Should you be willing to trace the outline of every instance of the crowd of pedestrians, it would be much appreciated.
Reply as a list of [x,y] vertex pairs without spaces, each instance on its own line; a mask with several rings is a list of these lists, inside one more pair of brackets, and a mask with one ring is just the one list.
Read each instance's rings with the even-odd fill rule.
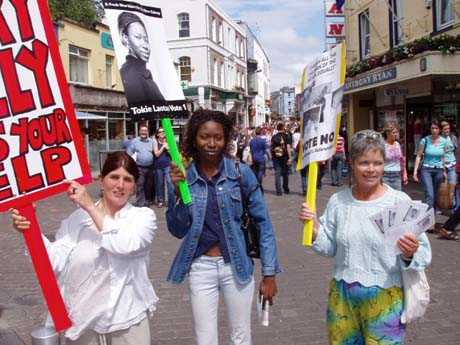
[[161,127],[157,130],[154,136],[150,136],[148,126],[142,123],[139,127],[139,136],[130,140],[125,145],[125,150],[135,161],[139,171],[139,177],[136,183],[136,198],[134,205],[140,207],[148,207],[154,203],[160,208],[164,206],[166,193],[165,189],[170,178],[169,175],[171,159],[166,140],[164,131]]
[[[54,270],[58,277],[74,326],[65,333],[68,344],[89,345],[98,344],[101,333],[114,345],[124,344],[149,345],[150,341],[149,319],[155,310],[158,299],[147,275],[150,249],[157,226],[155,214],[150,207],[154,202],[160,208],[166,205],[166,226],[170,233],[182,241],[166,279],[172,284],[188,283],[197,345],[218,345],[218,297],[223,296],[227,309],[230,329],[230,345],[251,345],[251,311],[255,289],[271,305],[278,292],[276,275],[283,271],[278,259],[276,237],[262,185],[267,170],[274,170],[276,197],[291,193],[289,177],[297,171],[296,163],[301,152],[301,128],[298,122],[277,122],[254,128],[237,128],[223,112],[199,109],[189,119],[181,144],[183,156],[187,163],[186,171],[179,169],[171,160],[164,130],[160,127],[152,137],[147,126],[139,125],[139,136],[125,143],[125,152],[109,153],[101,172],[101,199],[93,200],[84,186],[69,180],[68,198],[80,207],[63,221],[53,243],[44,238]],[[318,189],[322,184],[322,177],[330,169],[332,186],[343,186],[343,170],[349,170],[349,188],[340,188],[330,199],[323,215],[319,217],[304,203],[298,216],[301,221],[314,220],[314,252],[332,258],[335,262],[327,309],[329,344],[404,344],[406,325],[400,321],[404,306],[402,270],[423,271],[431,262],[431,251],[427,236],[406,235],[397,241],[402,255],[392,256],[382,250],[384,238],[370,224],[369,216],[390,205],[410,198],[401,190],[407,183],[406,159],[398,142],[398,129],[389,127],[381,133],[369,130],[354,133],[348,146],[346,132],[342,129],[337,138],[335,153],[330,161],[319,162]],[[432,121],[430,135],[420,140],[413,178],[417,181],[420,175],[426,194],[426,202],[435,209],[437,188],[444,177],[450,183],[456,183],[457,140],[450,132],[449,124]],[[249,256],[247,235],[241,231],[246,215],[257,230],[262,277],[257,289],[254,277],[254,259]],[[454,228],[460,221],[460,206],[439,233],[443,238],[458,239]],[[194,201],[190,206],[181,201],[178,183],[187,180]],[[27,231],[30,221],[12,209],[13,226],[19,231]],[[308,168],[299,169],[302,191],[306,193],[308,182]]]

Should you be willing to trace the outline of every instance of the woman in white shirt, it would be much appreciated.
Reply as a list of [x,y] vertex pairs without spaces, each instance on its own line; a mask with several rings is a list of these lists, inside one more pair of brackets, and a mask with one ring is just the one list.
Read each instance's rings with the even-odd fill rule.
[[[157,226],[154,212],[150,208],[133,206],[127,201],[135,192],[136,181],[139,175],[135,161],[126,152],[115,152],[108,156],[101,173],[101,184],[102,198],[95,203],[85,188],[75,181],[69,181],[68,196],[79,208],[63,221],[56,235],[54,243],[43,237],[53,268],[58,278],[61,291],[73,325],[65,333],[67,345],[97,345],[102,334],[114,345],[150,345],[150,330],[148,316],[155,310],[158,299],[148,277],[148,268],[151,243]],[[12,210],[13,225],[19,231],[27,231],[31,223],[16,210]]]

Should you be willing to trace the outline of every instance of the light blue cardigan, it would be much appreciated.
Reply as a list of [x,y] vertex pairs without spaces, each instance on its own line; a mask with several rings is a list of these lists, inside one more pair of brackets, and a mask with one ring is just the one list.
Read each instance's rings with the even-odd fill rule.
[[348,283],[357,282],[364,286],[377,286],[383,288],[388,288],[394,286],[402,286],[401,269],[408,269],[423,270],[431,263],[431,249],[426,233],[419,236],[420,246],[409,265],[398,256],[390,255],[386,253],[383,234],[372,225],[369,217],[381,211],[383,207],[393,205],[404,200],[410,201],[409,195],[386,186],[387,190],[381,197],[371,201],[361,201],[354,198],[350,189],[343,190],[333,195],[330,199],[323,215],[320,219],[320,229],[313,246],[314,251],[324,256],[333,257],[335,262],[334,273],[334,278],[338,281],[342,279]]

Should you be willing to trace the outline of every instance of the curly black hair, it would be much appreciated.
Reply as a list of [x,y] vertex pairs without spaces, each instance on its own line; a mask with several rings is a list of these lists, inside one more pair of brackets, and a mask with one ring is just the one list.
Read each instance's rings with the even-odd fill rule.
[[222,125],[224,132],[225,147],[224,154],[228,154],[230,141],[233,136],[233,120],[222,112],[204,109],[199,109],[192,114],[187,124],[183,142],[182,143],[182,152],[185,157],[189,159],[198,160],[198,152],[195,145],[196,141],[197,133],[201,125],[209,121],[213,121]]

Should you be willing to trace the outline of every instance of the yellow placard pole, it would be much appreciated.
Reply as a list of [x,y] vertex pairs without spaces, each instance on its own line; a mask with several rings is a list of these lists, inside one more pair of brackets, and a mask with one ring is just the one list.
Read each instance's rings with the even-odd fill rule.
[[[309,208],[314,212],[316,212],[316,200],[317,188],[318,166],[318,162],[312,162],[308,167],[309,171],[308,172],[308,182],[306,200]],[[313,240],[313,232],[314,220],[309,220],[311,221],[306,221],[304,225],[302,245],[306,246],[312,246]]]

